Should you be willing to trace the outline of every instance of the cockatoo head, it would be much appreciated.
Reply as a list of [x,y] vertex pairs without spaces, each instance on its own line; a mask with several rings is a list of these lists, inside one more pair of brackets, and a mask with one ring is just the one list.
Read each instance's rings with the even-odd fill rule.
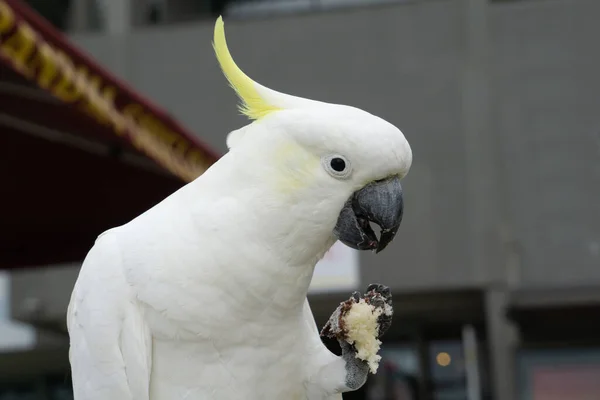
[[[396,127],[382,119],[358,108],[316,101],[281,93],[265,87],[249,78],[235,63],[227,47],[223,22],[220,17],[215,25],[214,48],[222,70],[241,100],[240,111],[255,122],[228,134],[227,141],[228,148],[243,160],[263,187],[267,186],[272,193],[271,200],[276,199],[298,213],[315,235],[322,235],[321,229],[353,249],[381,251],[390,243],[396,234],[403,216],[403,195],[400,181],[408,172],[412,162],[412,151],[402,132]],[[371,227],[371,221],[382,229],[379,239]]]

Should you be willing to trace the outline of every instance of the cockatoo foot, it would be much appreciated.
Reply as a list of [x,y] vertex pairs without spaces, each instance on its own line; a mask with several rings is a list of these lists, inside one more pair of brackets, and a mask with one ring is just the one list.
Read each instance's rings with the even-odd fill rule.
[[381,313],[378,318],[379,329],[378,334],[378,338],[382,337],[390,327],[392,322],[393,309],[391,292],[388,286],[378,284],[372,284],[368,286],[365,298],[367,302],[374,306],[376,310],[381,310]]

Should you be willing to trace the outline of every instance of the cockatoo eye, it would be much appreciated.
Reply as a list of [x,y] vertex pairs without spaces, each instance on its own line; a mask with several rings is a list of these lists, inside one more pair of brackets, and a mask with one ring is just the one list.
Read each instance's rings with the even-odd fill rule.
[[339,157],[334,157],[336,158],[331,159],[330,164],[331,168],[337,172],[343,172],[346,168],[346,164],[345,160]]
[[323,157],[322,162],[324,168],[329,174],[335,178],[341,179],[346,178],[350,175],[351,171],[351,166],[349,161],[343,156],[335,154],[336,155],[330,155]]

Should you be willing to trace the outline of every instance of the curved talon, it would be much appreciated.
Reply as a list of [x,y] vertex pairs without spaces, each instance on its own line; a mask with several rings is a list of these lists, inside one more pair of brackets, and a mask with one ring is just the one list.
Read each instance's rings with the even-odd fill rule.
[[[382,284],[372,283],[367,288],[367,292],[365,296],[374,307],[379,308],[383,308],[384,310],[378,319],[379,329],[378,334],[378,338],[382,337],[390,327],[392,322],[392,296],[390,288]],[[389,308],[389,312],[385,313],[385,308],[386,304]]]
[[384,285],[380,284],[373,283],[375,284],[370,284],[367,288],[367,292],[369,292],[373,291],[373,292],[381,294],[384,298],[391,297],[391,293],[390,288]]
[[387,331],[390,327],[391,326],[392,318],[391,316],[387,316],[382,314],[379,318],[378,322],[379,324],[379,331],[378,338],[381,338]]

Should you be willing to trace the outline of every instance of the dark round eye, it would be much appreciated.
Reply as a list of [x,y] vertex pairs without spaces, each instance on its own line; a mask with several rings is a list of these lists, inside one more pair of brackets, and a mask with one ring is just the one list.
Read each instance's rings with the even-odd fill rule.
[[338,154],[330,154],[322,157],[321,160],[322,166],[329,175],[336,179],[345,179],[351,176],[352,170],[352,162],[342,155]]
[[346,163],[342,158],[336,157],[331,159],[330,164],[331,167],[334,171],[339,172],[343,172],[346,167]]

